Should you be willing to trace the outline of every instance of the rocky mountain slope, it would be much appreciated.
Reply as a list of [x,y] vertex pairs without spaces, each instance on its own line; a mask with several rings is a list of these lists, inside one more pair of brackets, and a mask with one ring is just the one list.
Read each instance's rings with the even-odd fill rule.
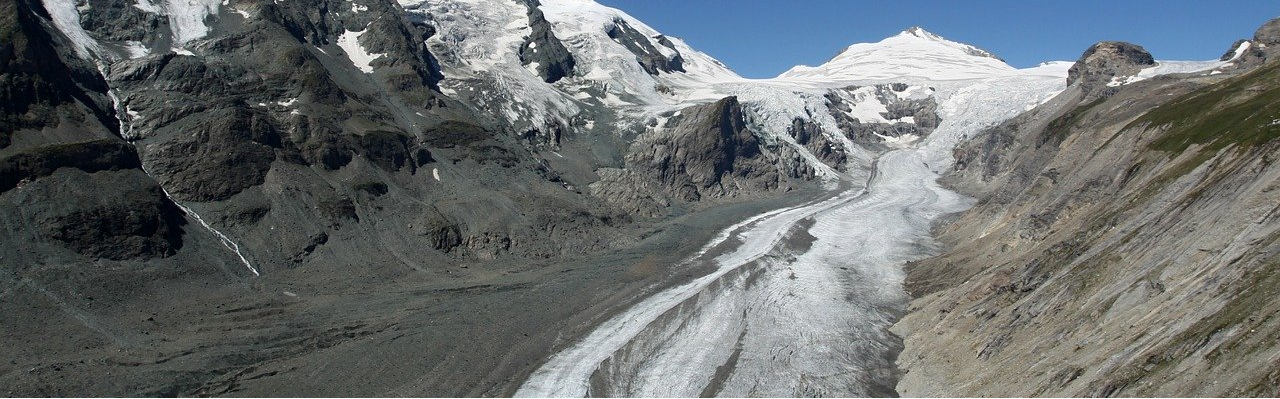
[[917,298],[895,330],[905,337],[906,347],[898,362],[906,371],[898,390],[909,396],[1275,396],[1280,385],[1280,347],[1276,346],[1280,309],[1274,304],[1280,249],[1280,107],[1280,65],[1277,18],[1261,28],[1252,40],[1237,43],[1221,62],[1205,64],[1199,72],[1146,78],[1159,64],[1138,45],[1105,41],[1090,48],[1071,69],[1070,87],[1050,103],[989,130],[955,150],[956,168],[945,181],[980,200],[977,206],[937,229],[942,240],[952,246],[944,255],[908,266],[907,288]]
[[[1,296],[6,317],[2,346],[15,349],[0,370],[10,394],[199,395],[257,393],[490,395],[507,393],[563,335],[653,286],[681,276],[665,268],[721,228],[754,213],[807,199],[841,179],[862,180],[877,152],[926,136],[937,123],[935,89],[922,82],[835,80],[827,82],[746,81],[709,57],[621,12],[586,1],[334,1],[320,2],[217,1],[15,0],[5,2],[4,45],[0,50],[3,135],[0,139]],[[302,387],[295,382],[319,367],[345,377]],[[369,363],[398,364],[395,373]],[[495,327],[520,320],[521,329]]]
[[[110,1],[76,4],[52,0],[14,2],[18,33],[43,38],[30,43],[60,52],[43,58],[74,65],[82,104],[101,126],[96,135],[137,154],[137,160],[90,168],[141,169],[203,234],[216,237],[251,274],[308,266],[317,250],[326,253],[318,269],[359,260],[373,270],[439,270],[435,265],[509,257],[527,259],[583,254],[636,242],[628,227],[635,216],[660,219],[685,207],[778,195],[819,178],[830,182],[839,172],[865,175],[877,150],[925,136],[938,119],[932,113],[934,88],[898,83],[870,88],[857,79],[805,83],[743,80],[716,61],[616,10],[583,1],[439,2],[351,2],[311,5],[253,2],[132,5]],[[672,145],[675,165],[652,175],[644,170],[669,154],[642,154],[645,145]],[[950,43],[921,29],[903,33],[894,45]],[[45,131],[60,124],[33,120],[17,136],[54,136]],[[727,125],[729,142],[681,139],[722,128]],[[648,183],[671,186],[687,180],[699,186],[696,195],[679,186],[647,190]],[[714,102],[727,120],[694,116]],[[406,261],[406,254],[429,248],[424,260]],[[722,184],[720,175],[730,171],[744,181]],[[991,60],[985,53],[970,51],[957,56]],[[726,149],[750,152],[725,158],[715,154]]]
[[[11,349],[0,364],[0,389],[11,395],[317,395],[497,396],[510,394],[547,355],[648,292],[690,278],[691,271],[674,267],[730,225],[755,215],[866,185],[881,154],[915,145],[944,125],[949,137],[1042,103],[1070,73],[1063,64],[1016,70],[985,51],[914,28],[878,43],[854,45],[824,66],[796,69],[775,79],[745,80],[716,60],[620,11],[584,0],[327,0],[306,2],[251,0],[0,0],[0,251],[0,346]],[[952,179],[985,203],[970,216],[1009,209],[1054,209],[1031,224],[1038,243],[1066,235],[1051,220],[1066,220],[1079,205],[1010,207],[1029,195],[1010,188],[1081,165],[1075,138],[1096,125],[1124,132],[1111,145],[1151,149],[1125,158],[1134,184],[1192,186],[1188,180],[1155,172],[1176,164],[1220,182],[1194,195],[1225,196],[1245,209],[1271,199],[1267,186],[1234,189],[1242,170],[1270,173],[1268,130],[1230,144],[1199,133],[1167,133],[1180,139],[1157,140],[1185,110],[1175,107],[1149,120],[1138,111],[1175,98],[1226,85],[1219,95],[1186,99],[1186,107],[1219,106],[1245,130],[1262,117],[1239,111],[1267,104],[1268,73],[1276,44],[1274,27],[1233,46],[1224,60],[1207,63],[1155,63],[1133,46],[1097,47],[1098,62],[1081,62],[1066,93],[956,153],[963,170]],[[993,93],[1002,84],[1032,84],[996,114],[960,119],[961,103],[978,87]],[[913,270],[913,290],[943,295],[960,283],[955,275],[935,276],[922,265]],[[1263,231],[1239,230],[1239,236],[1204,242],[1195,259],[1239,251]],[[1133,198],[1169,198],[1161,185]],[[1056,132],[1031,140],[1023,132],[1045,126]],[[1199,70],[1193,78],[1161,76]],[[965,249],[956,232],[947,239]]]

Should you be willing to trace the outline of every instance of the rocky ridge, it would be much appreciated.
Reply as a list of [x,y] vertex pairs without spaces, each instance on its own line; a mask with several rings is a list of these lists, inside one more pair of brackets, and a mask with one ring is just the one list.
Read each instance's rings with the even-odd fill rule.
[[[914,297],[908,314],[895,328],[907,345],[898,362],[907,371],[897,388],[903,395],[1022,396],[1275,396],[1279,371],[1274,361],[1277,308],[1264,298],[1274,291],[1280,241],[1279,170],[1274,161],[1280,136],[1276,97],[1280,64],[1263,58],[1257,67],[1223,65],[1214,70],[1155,78],[1107,88],[1105,80],[1134,73],[1149,57],[1132,46],[1102,42],[1090,49],[1072,69],[1072,86],[1050,102],[994,128],[955,149],[956,169],[945,178],[949,185],[979,199],[978,205],[936,230],[951,248],[940,256],[909,265],[907,287]],[[1264,38],[1272,20],[1256,36]]]

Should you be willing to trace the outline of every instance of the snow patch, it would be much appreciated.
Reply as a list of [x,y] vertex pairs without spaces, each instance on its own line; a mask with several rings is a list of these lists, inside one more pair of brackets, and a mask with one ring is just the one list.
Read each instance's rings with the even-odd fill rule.
[[42,4],[50,16],[55,27],[71,41],[78,56],[84,59],[92,59],[96,56],[100,57],[106,55],[99,43],[87,33],[81,25],[80,17],[75,0],[42,0]]
[[876,88],[868,86],[856,89],[846,97],[842,92],[840,97],[845,97],[846,101],[850,106],[851,110],[844,113],[850,117],[856,119],[863,123],[891,123],[882,115],[888,112],[887,106],[879,100],[876,95]]
[[134,5],[134,7],[146,12],[154,14],[160,14],[163,12],[161,7],[152,3],[148,0],[138,0]]
[[1244,41],[1236,48],[1233,56],[1226,62],[1232,62],[1237,60],[1241,57],[1251,48],[1252,42],[1248,41]]
[[145,46],[139,41],[126,41],[123,45],[127,53],[128,58],[132,59],[144,57],[150,54],[150,49]]
[[148,0],[139,0],[133,6],[147,13],[168,16],[174,47],[180,47],[194,40],[201,39],[208,35],[210,28],[204,23],[209,17],[218,15],[220,5],[225,2],[218,0],[164,0],[162,4],[156,4]]
[[883,141],[883,143],[891,148],[908,148],[920,139],[920,137],[913,134],[905,134],[897,137],[880,135],[881,134],[873,133]]
[[1131,84],[1159,76],[1171,74],[1196,73],[1214,70],[1227,65],[1230,61],[1211,60],[1207,61],[1157,61],[1155,66],[1150,67],[1143,69],[1136,74],[1127,78],[1113,77],[1107,84],[1108,87],[1116,87]]
[[337,40],[337,44],[344,52],[352,63],[360,70],[365,73],[372,73],[374,69],[371,63],[385,54],[374,54],[370,53],[359,43],[358,38],[367,30],[355,31],[346,30]]

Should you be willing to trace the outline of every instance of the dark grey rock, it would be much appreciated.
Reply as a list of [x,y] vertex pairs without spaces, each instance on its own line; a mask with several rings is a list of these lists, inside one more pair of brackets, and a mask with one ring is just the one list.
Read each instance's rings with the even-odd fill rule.
[[[932,97],[910,100],[898,98],[894,93],[906,90],[907,86],[903,84],[884,84],[875,86],[875,100],[884,105],[887,111],[880,116],[892,120],[908,117],[913,117],[914,123],[887,123],[859,120],[848,116],[853,107],[845,101],[835,89],[824,96],[827,101],[828,113],[837,121],[837,125],[843,134],[855,143],[872,147],[883,147],[883,139],[879,136],[898,137],[909,134],[923,138],[929,135],[940,124],[940,118],[937,114],[937,104]],[[848,87],[840,90],[852,91],[860,87]]]
[[519,58],[525,66],[536,62],[538,74],[548,83],[553,83],[572,74],[575,65],[575,61],[572,55],[554,33],[550,23],[539,8],[540,4],[537,0],[518,0],[528,8],[528,17],[531,33],[520,47]]
[[80,12],[81,22],[83,28],[97,38],[108,39],[114,41],[135,41],[145,44],[168,38],[169,32],[167,28],[168,21],[165,17],[145,12],[135,6],[138,2],[125,0],[86,0],[81,3],[88,7]]
[[58,34],[47,31],[37,15],[45,11],[18,0],[0,0],[0,150],[10,145],[12,135],[21,129],[58,125],[61,118],[101,125],[109,131],[114,130],[118,123],[111,111],[104,94],[107,86],[92,64],[76,58],[69,43]]
[[48,178],[29,185],[18,195],[19,206],[34,218],[33,223],[39,226],[45,236],[63,243],[76,252],[89,257],[116,260],[138,259],[142,260],[173,255],[182,245],[182,212],[165,197],[158,186],[137,169],[112,172],[87,173],[77,170],[65,169]]
[[819,125],[811,121],[800,118],[796,118],[787,132],[795,139],[797,143],[804,146],[822,162],[838,170],[845,166],[847,159],[846,151],[837,143],[831,141],[823,133]]
[[0,0],[0,35],[5,36],[0,48],[0,131],[4,132],[0,155],[0,217],[5,228],[0,229],[0,242],[3,250],[37,255],[31,262],[69,250],[90,259],[141,260],[170,256],[182,246],[181,213],[164,195],[160,187],[143,173],[136,149],[115,135],[119,125],[105,98],[106,84],[93,66],[71,54],[69,44],[37,20],[44,10],[32,9],[30,3],[11,0]]
[[1261,65],[1280,54],[1280,18],[1275,18],[1263,24],[1255,33],[1252,40],[1237,40],[1223,56],[1221,60],[1226,61],[1234,57],[1239,47],[1247,42],[1251,46],[1235,62],[1240,69],[1250,69]]
[[8,191],[23,182],[35,180],[52,174],[61,168],[73,168],[88,172],[109,171],[140,168],[141,164],[132,146],[118,139],[107,138],[93,141],[42,146],[19,152],[0,158],[0,192]]
[[[637,62],[650,74],[655,76],[662,72],[668,73],[685,71],[682,64],[683,60],[672,44],[667,46],[676,55],[669,58],[656,48],[646,36],[642,34],[623,20],[617,18],[608,31],[608,36],[637,56]],[[671,42],[660,37],[660,41],[670,44]]]
[[[193,118],[199,122],[181,121],[173,127],[189,133],[175,140],[155,145],[155,149],[148,154],[149,171],[174,195],[182,200],[207,201],[224,200],[248,188],[261,184],[275,159],[275,151],[268,143],[278,140],[268,124],[256,119],[245,110],[218,110],[202,115],[207,117]],[[270,137],[254,139],[258,135]]]

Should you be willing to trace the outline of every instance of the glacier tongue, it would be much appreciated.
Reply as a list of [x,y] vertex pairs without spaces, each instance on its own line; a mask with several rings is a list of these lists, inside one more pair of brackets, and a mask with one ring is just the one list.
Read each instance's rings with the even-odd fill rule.
[[[935,246],[929,233],[930,223],[941,215],[966,209],[972,201],[938,186],[937,173],[951,166],[950,149],[963,137],[1008,118],[1057,94],[1065,84],[1060,76],[1029,74],[1014,75],[941,85],[943,124],[919,145],[883,154],[865,190],[851,189],[825,200],[764,214],[728,229],[688,263],[710,262],[717,270],[694,281],[653,294],[605,323],[540,366],[517,392],[517,396],[849,396],[891,396],[897,376],[893,360],[902,343],[886,330],[902,311],[907,298],[902,288],[902,264],[928,255]],[[732,236],[739,245],[715,257],[707,255],[710,248],[724,244]]]

